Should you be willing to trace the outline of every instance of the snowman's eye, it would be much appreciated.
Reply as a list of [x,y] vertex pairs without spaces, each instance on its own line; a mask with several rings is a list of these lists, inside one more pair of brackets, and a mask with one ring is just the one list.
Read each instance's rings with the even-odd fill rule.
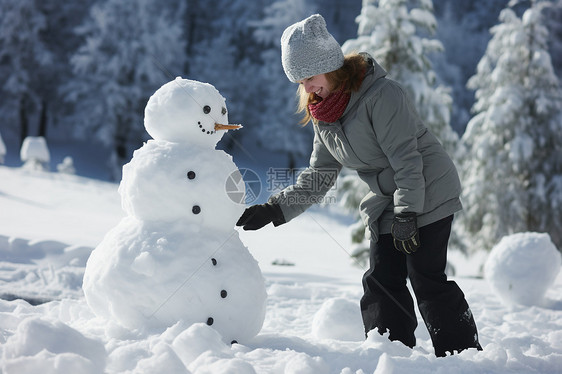
[[222,107],[222,115],[225,115],[227,113],[227,109],[224,107]]
[[211,107],[207,105],[206,104],[203,108],[203,110],[205,114],[209,114],[211,111]]

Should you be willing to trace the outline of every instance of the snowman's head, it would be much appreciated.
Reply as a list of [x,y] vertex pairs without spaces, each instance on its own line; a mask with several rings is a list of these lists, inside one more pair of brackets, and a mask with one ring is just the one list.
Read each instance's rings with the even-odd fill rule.
[[239,125],[228,125],[228,115],[224,97],[211,84],[179,78],[165,84],[154,93],[150,98],[145,109],[145,117],[144,122],[147,132],[156,140],[165,140],[170,142],[196,144],[214,147],[224,134],[226,130],[239,128]]

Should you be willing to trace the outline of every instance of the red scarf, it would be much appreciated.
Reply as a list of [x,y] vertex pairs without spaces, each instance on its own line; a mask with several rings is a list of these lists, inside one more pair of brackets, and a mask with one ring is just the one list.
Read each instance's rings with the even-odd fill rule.
[[352,95],[341,90],[329,94],[325,99],[323,99],[317,96],[320,100],[319,102],[313,104],[309,104],[308,108],[313,118],[320,121],[332,123],[340,118],[345,110]]

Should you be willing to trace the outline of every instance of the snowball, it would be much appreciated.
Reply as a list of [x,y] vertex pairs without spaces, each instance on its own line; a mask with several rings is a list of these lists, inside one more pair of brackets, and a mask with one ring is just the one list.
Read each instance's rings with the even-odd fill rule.
[[229,348],[222,340],[221,336],[213,329],[204,324],[198,323],[200,324],[194,324],[176,337],[171,344],[174,351],[184,364],[187,367],[202,354],[207,351],[219,352],[223,355],[232,357],[233,356]]
[[358,303],[349,301],[350,300],[339,298],[335,298],[325,301],[314,317],[312,323],[312,332],[314,336],[320,339],[332,339],[348,341],[360,341],[365,338],[363,325],[360,311]]
[[255,371],[250,364],[242,360],[235,358],[230,346],[225,344],[222,340],[221,336],[213,329],[203,324],[195,324],[190,327],[179,334],[173,341],[171,345],[176,354],[182,361],[185,366],[195,373],[226,373],[255,374]]
[[488,282],[496,294],[507,304],[537,305],[541,303],[546,292],[556,279],[561,267],[561,255],[552,242],[549,235],[545,233],[517,233],[503,238],[492,250],[485,264],[485,275]]

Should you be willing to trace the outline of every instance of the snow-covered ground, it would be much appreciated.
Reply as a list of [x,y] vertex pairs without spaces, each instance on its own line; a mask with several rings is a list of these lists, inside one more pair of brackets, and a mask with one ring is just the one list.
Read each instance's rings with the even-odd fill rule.
[[450,258],[457,272],[454,279],[464,291],[478,325],[483,352],[470,350],[444,358],[436,358],[427,332],[420,317],[416,333],[418,346],[412,350],[373,333],[364,341],[358,303],[360,298],[362,271],[349,258],[351,219],[331,208],[314,208],[288,224],[275,228],[270,226],[255,232],[240,231],[241,238],[259,263],[266,280],[268,295],[265,323],[260,333],[246,344],[226,345],[214,330],[203,324],[188,326],[180,322],[160,334],[148,335],[124,329],[93,314],[86,303],[81,288],[85,265],[91,251],[124,215],[116,184],[56,173],[27,171],[20,168],[0,166],[0,330],[1,373],[12,373],[339,373],[560,373],[562,366],[562,276],[547,290],[545,299],[533,306],[504,305],[485,280],[477,277],[483,257],[467,259],[453,252]]

